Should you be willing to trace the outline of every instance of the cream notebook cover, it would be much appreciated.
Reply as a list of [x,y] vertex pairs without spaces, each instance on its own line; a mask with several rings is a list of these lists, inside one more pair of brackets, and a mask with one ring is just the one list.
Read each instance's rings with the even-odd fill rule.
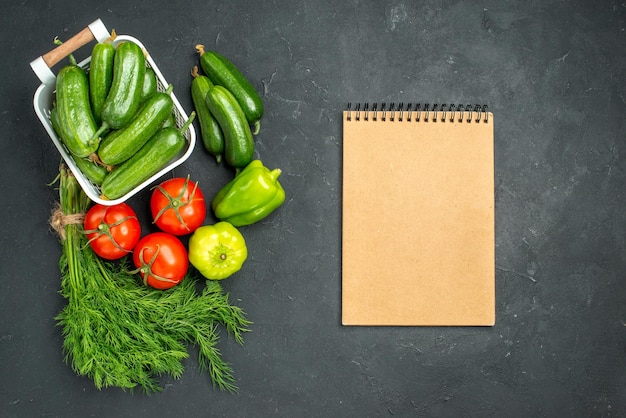
[[493,114],[486,111],[486,106],[393,106],[357,105],[343,112],[342,278],[342,325],[411,326],[492,326],[495,322],[494,143]]

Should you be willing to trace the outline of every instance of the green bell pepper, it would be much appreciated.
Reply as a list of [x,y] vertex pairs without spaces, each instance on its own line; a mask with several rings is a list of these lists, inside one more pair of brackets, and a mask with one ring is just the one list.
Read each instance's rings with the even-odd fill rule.
[[230,223],[235,226],[249,225],[261,220],[271,213],[285,201],[285,192],[278,179],[282,171],[277,168],[273,170],[266,168],[260,160],[255,160],[250,163],[216,194],[212,202],[212,208],[217,218]]
[[246,260],[247,256],[247,248],[244,237],[234,226],[226,222],[219,222],[213,225],[204,225],[195,230],[189,240],[189,245],[188,257],[191,264],[206,278],[212,280],[221,280],[226,278],[239,271]]

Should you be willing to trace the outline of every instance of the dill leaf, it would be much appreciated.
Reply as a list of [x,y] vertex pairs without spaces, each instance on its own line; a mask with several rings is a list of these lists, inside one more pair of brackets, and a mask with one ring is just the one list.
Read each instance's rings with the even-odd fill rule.
[[[58,262],[62,278],[59,292],[68,302],[55,318],[62,331],[65,360],[78,375],[89,377],[97,388],[115,387],[131,390],[140,388],[147,393],[160,392],[162,388],[158,381],[159,377],[167,374],[178,380],[184,372],[184,360],[189,357],[187,345],[198,346],[198,362],[200,370],[208,372],[215,387],[235,393],[237,388],[231,365],[223,360],[218,348],[220,327],[224,327],[239,345],[243,344],[243,334],[249,331],[250,322],[242,309],[233,305],[219,283],[207,280],[201,293],[197,291],[198,275],[193,268],[177,286],[167,290],[156,290],[143,285],[137,275],[130,273],[125,262],[107,262],[98,257],[88,246],[80,221],[62,222],[60,229],[56,227],[62,242],[62,254]],[[65,217],[85,213],[91,203],[68,169],[61,166],[59,180],[60,210]]]

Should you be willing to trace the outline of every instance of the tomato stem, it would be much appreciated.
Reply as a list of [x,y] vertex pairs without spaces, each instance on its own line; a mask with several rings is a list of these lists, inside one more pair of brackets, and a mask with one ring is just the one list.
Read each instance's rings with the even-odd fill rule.
[[184,220],[179,210],[182,207],[191,204],[194,199],[198,186],[198,182],[195,182],[192,190],[187,199],[184,198],[188,191],[190,178],[188,175],[180,192],[177,196],[173,196],[160,185],[154,187],[168,200],[168,204],[159,210],[153,221],[153,225],[167,210],[172,209],[175,213],[176,217],[186,230],[191,230]]
[[156,244],[156,250],[148,263],[144,258],[144,250],[139,252],[139,258],[141,265],[140,267],[136,269],[129,272],[129,274],[133,274],[140,273],[143,280],[144,285],[148,285],[148,278],[151,276],[158,281],[177,284],[178,281],[165,277],[158,275],[154,273],[152,267],[156,260],[160,251],[160,246]]
[[[131,215],[120,219],[112,224],[107,224],[104,220],[100,223],[96,229],[88,230],[84,230],[83,233],[87,235],[92,234],[100,234],[95,236],[88,240],[88,244],[98,239],[102,235],[106,235],[116,248],[120,250],[129,253],[133,250],[124,248],[117,242],[112,233],[111,229],[122,224],[127,221],[131,219],[137,219],[136,217]],[[103,220],[106,215],[106,210],[103,217]]]

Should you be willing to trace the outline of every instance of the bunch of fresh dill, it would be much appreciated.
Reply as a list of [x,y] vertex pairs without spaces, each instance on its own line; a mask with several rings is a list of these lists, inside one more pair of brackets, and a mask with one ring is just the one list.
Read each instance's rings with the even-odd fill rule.
[[229,303],[229,298],[218,282],[208,281],[201,292],[196,291],[197,275],[192,272],[178,285],[166,291],[152,289],[141,284],[136,276],[128,272],[124,263],[105,262],[91,250],[82,231],[82,217],[91,203],[69,170],[62,165],[59,177],[60,202],[51,219],[51,224],[58,233],[62,244],[62,253],[59,264],[62,277],[60,293],[68,302],[56,318],[58,325],[62,327],[64,340],[63,347],[66,359],[76,373],[91,378],[97,388],[116,387],[132,390],[139,387],[148,393],[160,391],[159,376],[167,374],[179,379],[183,372],[183,360],[188,357],[187,345],[197,345],[200,369],[209,371],[214,387],[233,392],[237,389],[231,366],[222,359],[218,347],[220,326],[224,326],[237,343],[243,344],[243,334],[248,331],[250,323],[243,310]]

